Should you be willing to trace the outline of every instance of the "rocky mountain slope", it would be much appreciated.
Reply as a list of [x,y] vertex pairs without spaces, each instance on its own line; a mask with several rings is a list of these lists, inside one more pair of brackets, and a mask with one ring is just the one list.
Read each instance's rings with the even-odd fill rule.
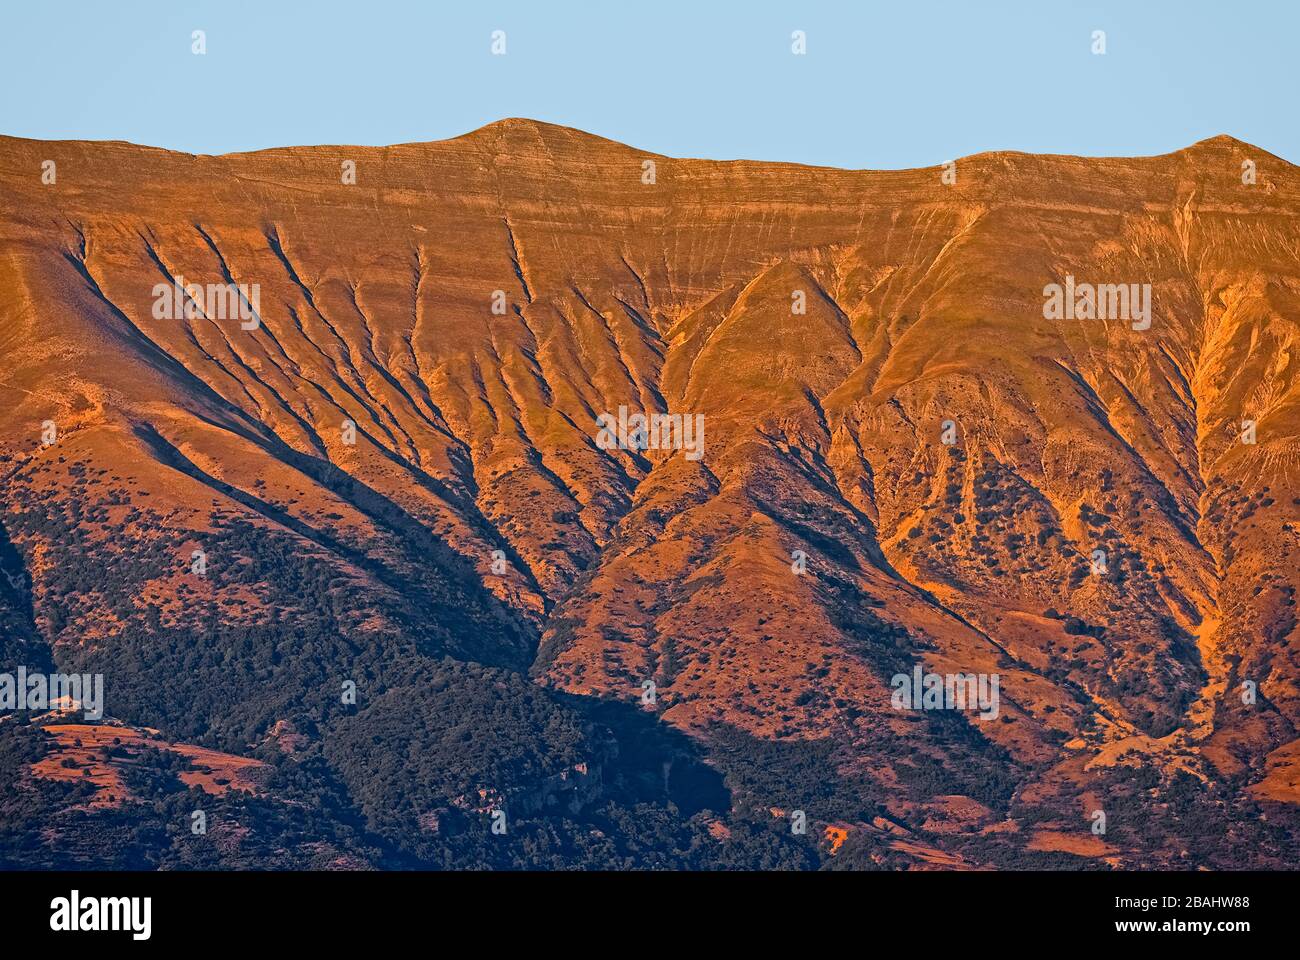
[[[414,822],[429,835],[403,854],[436,861],[441,835],[414,797],[531,796],[544,811],[562,771],[609,771],[605,790],[561,791],[576,817],[598,793],[702,823],[721,850],[743,821],[816,848],[808,865],[1293,865],[1300,791],[1300,642],[1295,615],[1300,519],[1300,168],[1225,136],[1164,156],[1118,160],[989,153],[931,169],[883,172],[672,159],[542,123],[509,119],[454,140],[380,148],[304,147],[208,158],[122,144],[0,140],[0,556],[6,661],[103,671],[110,715],[230,753],[315,763],[380,847]],[[473,689],[472,707],[542,735],[480,744],[491,771],[414,781],[393,739],[448,747],[446,689]],[[894,676],[921,671],[999,678],[995,712],[896,709]],[[684,418],[611,449],[599,426],[622,411]],[[1050,286],[1125,285],[1131,303],[1100,294],[1063,317],[1047,308]],[[792,810],[807,811],[810,841],[785,836]],[[242,303],[203,294],[233,284],[246,292]],[[174,277],[205,289],[169,300]]]

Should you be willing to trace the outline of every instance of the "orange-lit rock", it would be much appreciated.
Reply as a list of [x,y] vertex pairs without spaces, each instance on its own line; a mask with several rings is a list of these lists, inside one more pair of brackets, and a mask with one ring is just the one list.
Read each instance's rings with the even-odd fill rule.
[[[940,168],[881,172],[670,159],[548,124],[509,119],[451,141],[383,147],[302,147],[210,158],[121,144],[0,140],[0,466],[5,526],[45,494],[108,511],[81,521],[95,562],[120,552],[131,511],[147,507],[184,535],[184,552],[128,597],[52,592],[54,544],[36,534],[13,538],[32,583],[34,624],[56,649],[114,642],[129,623],[189,624],[209,615],[252,626],[286,614],[253,584],[231,589],[182,575],[221,514],[293,537],[373,607],[349,625],[357,635],[399,625],[402,597],[428,591],[478,625],[443,640],[454,654],[531,671],[539,685],[638,705],[650,680],[661,719],[703,740],[721,722],[764,741],[838,739],[897,801],[891,811],[955,831],[987,822],[980,800],[949,793],[947,814],[903,798],[917,758],[952,767],[987,746],[1030,796],[1070,813],[1097,772],[1142,760],[1212,782],[1230,771],[1271,802],[1296,802],[1290,759],[1300,707],[1295,601],[1300,553],[1300,170],[1245,143],[1219,136],[1166,156],[1107,160],[991,152],[959,161],[957,184],[944,185]],[[891,675],[919,663],[931,672],[999,674],[999,717],[973,725],[976,747],[958,747],[933,717],[891,709]],[[704,416],[704,452],[600,449],[595,418],[620,409]],[[1075,282],[1151,285],[1150,328],[1120,319],[1046,319],[1044,287]],[[257,285],[257,327],[205,316],[156,319],[154,287],[179,275],[195,283]],[[1035,832],[1035,849],[1098,856],[1112,852],[1080,823],[1081,842]],[[57,186],[39,180],[45,158],[58,160]],[[1242,160],[1258,163],[1258,183],[1241,183]],[[357,184],[341,183],[342,161],[356,161]]]

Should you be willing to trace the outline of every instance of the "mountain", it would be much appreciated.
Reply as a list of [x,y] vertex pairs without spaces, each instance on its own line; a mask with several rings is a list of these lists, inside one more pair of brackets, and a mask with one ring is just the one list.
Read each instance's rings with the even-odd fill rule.
[[[505,120],[454,140],[383,147],[303,147],[200,157],[133,145],[0,139],[0,564],[5,663],[103,674],[106,715],[177,749],[152,752],[116,806],[36,773],[62,742],[49,719],[0,721],[21,798],[0,812],[0,860],[76,835],[89,863],[126,864],[728,867],[1289,866],[1300,838],[1300,642],[1295,613],[1300,525],[1300,168],[1226,136],[1153,158],[1088,158],[993,152],[922,170],[866,171],[668,158],[538,121]],[[197,854],[182,758],[203,748],[263,763],[258,790],[211,793],[245,841]],[[898,696],[918,676],[980,678],[983,709],[924,709]]]

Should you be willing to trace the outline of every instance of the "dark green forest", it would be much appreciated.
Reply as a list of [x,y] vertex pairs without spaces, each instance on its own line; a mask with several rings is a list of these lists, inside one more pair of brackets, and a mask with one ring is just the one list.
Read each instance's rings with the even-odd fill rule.
[[[397,509],[373,510],[396,535],[371,555],[339,538],[324,549],[284,529],[218,511],[203,538],[208,596],[256,595],[255,617],[200,597],[182,582],[179,617],[140,601],[145,583],[190,569],[184,544],[195,537],[100,469],[73,463],[74,495],[57,497],[11,476],[0,531],[0,668],[56,669],[104,675],[106,716],[131,726],[154,728],[165,741],[197,745],[263,761],[257,789],[209,794],[180,780],[189,762],[177,753],[149,748],[116,758],[130,796],[117,806],[90,806],[91,783],[32,777],[28,769],[52,748],[49,736],[23,712],[0,719],[0,868],[247,869],[897,869],[916,865],[885,830],[864,828],[880,817],[919,837],[922,826],[890,813],[889,803],[961,794],[1024,824],[1060,825],[1058,812],[1017,798],[1017,766],[962,717],[944,711],[918,719],[917,738],[906,739],[881,724],[869,746],[898,780],[887,789],[844,739],[761,741],[726,725],[689,739],[640,706],[633,690],[624,703],[559,694],[528,679],[537,644],[464,569],[413,534]],[[1285,861],[1289,840],[1226,784],[1210,792],[1139,769],[1115,768],[1100,783],[1115,824],[1110,839],[1140,861],[1230,866],[1241,843]],[[832,580],[831,609],[860,655],[886,675],[915,660],[919,647]],[[1021,868],[1097,866],[1067,854],[1030,852],[1011,834],[958,833],[941,844],[974,864]],[[108,642],[82,641],[82,626],[107,609],[119,625]],[[35,604],[27,570],[35,543],[43,545],[43,598]],[[859,825],[833,857],[821,829],[830,822]],[[1168,849],[1169,835],[1200,839],[1191,853]],[[368,590],[337,559],[341,554],[371,575]],[[798,808],[808,817],[806,833],[792,833],[788,812]],[[190,818],[201,809],[207,832],[194,834]]]

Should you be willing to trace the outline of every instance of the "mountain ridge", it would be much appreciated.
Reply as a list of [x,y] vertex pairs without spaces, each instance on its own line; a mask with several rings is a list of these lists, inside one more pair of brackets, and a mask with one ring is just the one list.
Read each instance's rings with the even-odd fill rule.
[[[552,137],[576,137],[627,149],[647,156],[723,164],[753,164],[848,172],[903,172],[939,169],[947,161],[916,167],[881,168],[865,167],[847,167],[745,157],[720,159],[673,155],[656,152],[568,125],[524,117],[506,117],[449,137],[429,140],[402,141],[379,145],[332,143],[287,145],[218,153],[197,153],[120,139],[34,138],[0,133],[0,141],[15,141],[34,144],[95,145],[127,147],[159,152],[197,159],[222,159],[292,151],[335,150],[389,150],[446,144],[513,130],[527,130]],[[1093,155],[1044,152],[1010,149],[986,150],[951,158],[952,162],[1007,156],[1081,160],[1140,160],[1164,158],[1201,149],[1216,149],[1225,146],[1254,153],[1293,166],[1297,165],[1255,144],[1227,133],[1219,133],[1162,153],[1154,154]]]

